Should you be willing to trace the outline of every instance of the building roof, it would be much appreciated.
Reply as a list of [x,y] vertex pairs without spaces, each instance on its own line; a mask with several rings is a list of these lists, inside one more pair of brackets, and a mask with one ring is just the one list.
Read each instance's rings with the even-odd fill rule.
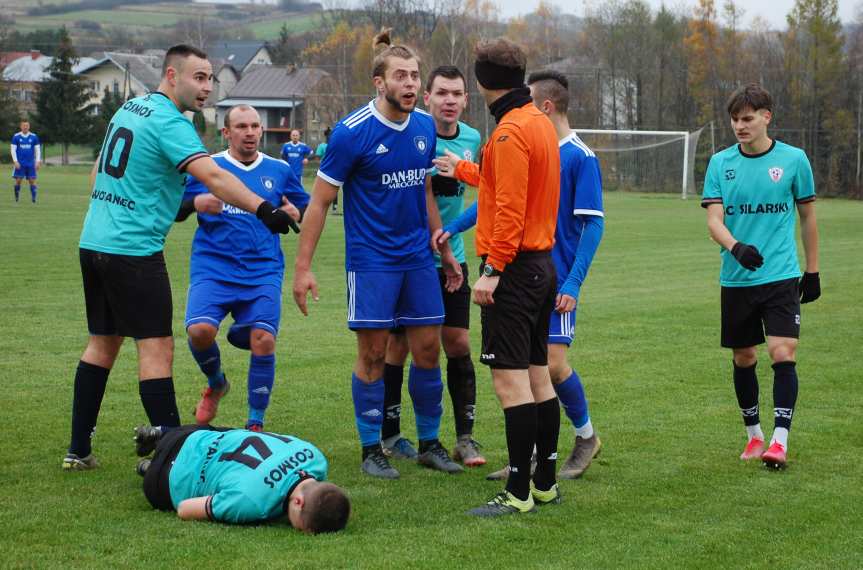
[[247,41],[238,41],[218,42],[207,47],[206,51],[210,59],[220,59],[230,64],[238,70],[244,70],[261,48],[266,48],[266,42],[258,40],[251,40]]
[[161,80],[161,69],[163,57],[155,55],[145,55],[114,52],[106,52],[104,58],[100,60],[94,60],[91,65],[76,71],[76,73],[84,73],[102,65],[113,65],[122,70],[128,70],[130,76],[146,87],[150,91],[156,90]]
[[[51,77],[47,70],[53,61],[52,57],[41,55],[34,57],[27,53],[27,56],[16,59],[7,65],[3,70],[2,79],[6,81],[29,82],[41,82]],[[73,73],[79,73],[83,69],[93,65],[97,60],[88,57],[84,57],[79,59],[78,63],[72,67]]]
[[293,98],[303,98],[322,79],[328,76],[328,72],[315,68],[298,68],[291,66],[260,66],[251,67],[227,96],[233,100],[239,99],[276,100],[289,101]]
[[12,51],[10,52],[0,52],[0,70],[6,66],[13,61],[25,56],[31,56],[31,52]]

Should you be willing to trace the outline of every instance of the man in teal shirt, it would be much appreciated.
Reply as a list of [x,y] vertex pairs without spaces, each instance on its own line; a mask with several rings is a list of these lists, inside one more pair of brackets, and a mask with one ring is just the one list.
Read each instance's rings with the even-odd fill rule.
[[174,510],[183,520],[210,520],[228,523],[250,523],[274,520],[285,516],[294,528],[312,534],[337,531],[345,528],[350,512],[350,502],[342,489],[327,481],[328,463],[322,452],[312,444],[295,437],[265,432],[205,426],[185,426],[166,431],[148,426],[141,426],[135,430],[136,452],[142,456],[155,451],[151,459],[142,459],[138,465],[138,473],[144,477],[144,494],[153,507],[160,510]]
[[[798,380],[795,364],[800,326],[800,304],[816,300],[821,295],[818,268],[818,236],[815,213],[815,192],[811,167],[803,150],[771,139],[766,132],[772,117],[772,97],[760,85],[750,84],[735,91],[728,103],[731,125],[739,144],[718,153],[711,158],[706,176],[702,204],[707,210],[707,221],[711,238],[721,246],[721,270],[720,274],[722,322],[721,345],[733,351],[734,385],[749,440],[740,458],[744,460],[760,459],[770,468],[784,468],[787,457],[787,440],[798,392]],[[774,373],[774,434],[766,452],[765,438],[760,426],[756,369],[758,345],[765,342],[765,334]],[[800,216],[806,267],[801,278],[795,236],[795,206]]]
[[136,339],[139,361],[140,397],[151,424],[169,427],[180,425],[172,376],[173,347],[171,290],[162,250],[183,194],[186,173],[203,182],[219,199],[256,214],[271,231],[286,233],[294,222],[287,214],[249,190],[234,176],[217,165],[209,156],[184,112],[200,110],[212,90],[213,71],[205,53],[191,46],[177,45],[166,52],[159,91],[127,101],[112,117],[99,155],[91,173],[90,204],[78,246],[83,279],[89,339],[76,371],[73,398],[71,443],[61,465],[65,470],[87,470],[99,465],[92,454],[91,442],[108,377],[125,336]]
[[[470,291],[463,239],[460,233],[448,240],[453,254],[461,265],[464,281],[458,290],[450,292],[445,287],[446,279],[441,268],[440,257],[436,258],[446,316],[441,331],[441,340],[447,359],[447,386],[452,400],[457,440],[453,452],[453,458],[472,468],[485,464],[486,460],[479,452],[479,446],[472,436],[475,415],[476,393],[475,373],[470,353],[469,337]],[[468,161],[476,161],[481,141],[479,132],[459,120],[467,104],[465,80],[459,69],[453,66],[441,66],[430,72],[424,95],[424,102],[435,122],[437,137],[437,156],[443,156],[447,150]],[[408,345],[403,326],[392,331],[388,343],[384,375],[385,385],[385,417],[382,429],[384,447],[395,457],[415,459],[416,453],[411,443],[400,432],[401,395]],[[465,184],[452,178],[441,176],[434,169],[432,173],[432,189],[444,226],[455,219],[463,212]]]

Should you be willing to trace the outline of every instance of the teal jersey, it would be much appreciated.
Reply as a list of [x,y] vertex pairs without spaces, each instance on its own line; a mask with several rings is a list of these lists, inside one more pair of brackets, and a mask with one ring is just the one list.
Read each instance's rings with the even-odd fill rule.
[[155,92],[127,101],[112,117],[102,147],[95,181],[79,244],[81,248],[108,253],[138,256],[150,255],[162,251],[166,236],[176,216],[184,190],[185,169],[191,161],[208,154],[192,124],[165,94]]
[[[463,212],[465,184],[455,179],[439,176],[434,168],[429,172],[432,176],[432,187],[443,224],[446,225],[458,217]],[[456,134],[450,138],[438,134],[436,156],[444,156],[446,149],[463,159],[473,162],[477,160],[481,139],[479,132],[466,124],[459,121]],[[450,237],[449,243],[455,257],[459,263],[465,263],[464,241],[460,233]],[[435,256],[436,266],[441,265],[439,256]]]
[[758,155],[746,155],[736,145],[713,155],[708,166],[701,205],[706,208],[711,204],[722,204],[725,210],[724,223],[732,235],[739,241],[756,247],[764,258],[763,266],[753,271],[743,268],[728,250],[721,248],[721,263],[720,282],[722,286],[731,287],[753,286],[801,276],[797,253],[795,230],[795,205],[815,200],[814,180],[810,164],[803,150],[774,140],[770,149]]
[[210,518],[223,522],[238,523],[268,520],[285,515],[285,500],[293,489],[302,479],[311,477],[319,481],[327,480],[328,464],[321,451],[310,443],[294,437],[236,429],[224,432],[204,430],[194,432],[186,439],[171,468],[169,475],[169,489],[174,509],[185,499],[209,496],[206,509]]

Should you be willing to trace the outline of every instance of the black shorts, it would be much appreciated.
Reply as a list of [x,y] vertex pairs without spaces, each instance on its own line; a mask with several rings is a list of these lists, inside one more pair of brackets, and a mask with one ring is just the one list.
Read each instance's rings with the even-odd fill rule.
[[[459,289],[451,293],[445,289],[446,277],[444,271],[438,267],[438,273],[445,313],[443,326],[458,328],[469,329],[470,316],[471,290],[469,284],[469,273],[467,263],[462,263],[461,267],[463,278],[463,282]],[[390,329],[391,334],[405,334],[405,328],[403,325]]]
[[543,366],[548,364],[548,339],[550,316],[554,306],[556,294],[556,272],[549,252],[520,252],[506,268],[494,293],[494,304],[481,307],[482,335],[482,348],[480,361],[494,369],[528,369],[530,365]]
[[742,348],[754,346],[764,343],[765,335],[778,337],[799,338],[800,326],[800,303],[797,278],[784,280],[750,287],[721,287],[721,346],[728,348]]
[[183,426],[171,430],[162,436],[158,443],[152,461],[145,474],[143,485],[144,493],[149,502],[155,509],[168,511],[174,509],[170,494],[169,481],[170,470],[185,441],[191,434],[200,429],[204,429],[203,426]]
[[162,252],[146,256],[132,256],[103,253],[81,248],[79,253],[84,289],[88,328],[90,335],[115,335],[140,339],[172,336],[172,298],[169,277]]

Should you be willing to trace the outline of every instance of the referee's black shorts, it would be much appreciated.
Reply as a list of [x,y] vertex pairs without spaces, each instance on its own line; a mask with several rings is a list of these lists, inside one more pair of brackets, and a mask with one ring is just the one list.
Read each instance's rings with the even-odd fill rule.
[[104,253],[81,248],[79,253],[84,289],[88,328],[90,335],[114,335],[139,339],[172,336],[172,298],[169,278],[162,251],[146,256],[134,256]]
[[156,448],[154,456],[145,474],[143,484],[144,494],[152,506],[159,510],[169,511],[174,509],[170,494],[169,481],[170,470],[186,439],[193,433],[201,429],[209,429],[205,426],[198,426],[190,425],[173,429],[164,434],[160,439]]
[[482,335],[482,350],[480,361],[491,368],[520,370],[535,366],[543,366],[548,364],[548,337],[550,317],[556,299],[556,273],[550,252],[519,252],[513,261],[506,266],[493,296],[494,304],[481,307]]
[[799,338],[800,326],[800,301],[797,277],[765,284],[746,287],[721,287],[721,345],[726,348],[747,348],[765,343],[765,335],[777,337]]

